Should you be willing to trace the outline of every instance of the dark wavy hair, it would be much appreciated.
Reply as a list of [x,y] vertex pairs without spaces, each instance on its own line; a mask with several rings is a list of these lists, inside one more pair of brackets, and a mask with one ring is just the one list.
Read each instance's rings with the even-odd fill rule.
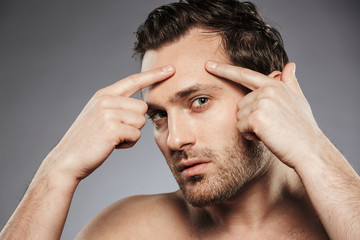
[[235,65],[245,67],[262,73],[267,75],[276,70],[282,70],[288,60],[280,33],[273,27],[264,22],[253,3],[234,0],[180,0],[179,2],[167,4],[154,9],[149,15],[145,22],[139,27],[136,33],[137,40],[134,49],[134,56],[140,57],[141,61],[147,50],[155,50],[172,43],[188,33],[189,30],[195,27],[202,27],[211,31],[219,35],[222,39],[222,45],[230,60]]

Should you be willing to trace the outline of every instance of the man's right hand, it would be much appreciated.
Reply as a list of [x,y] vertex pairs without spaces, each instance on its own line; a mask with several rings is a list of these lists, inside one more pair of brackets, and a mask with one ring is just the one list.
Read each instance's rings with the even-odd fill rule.
[[135,93],[141,89],[171,77],[176,70],[169,66],[133,75],[105,88],[98,91],[89,102],[60,142],[49,154],[42,163],[23,198],[0,234],[0,239],[59,239],[66,220],[73,194],[80,180],[86,177],[104,162],[115,148],[127,148],[133,146],[140,137],[140,130],[145,124],[145,114],[147,110],[147,104],[140,100],[129,98]]
[[50,161],[45,163],[45,171],[51,166],[51,171],[56,170],[76,180],[80,180],[86,177],[91,173],[105,161],[115,148],[127,148],[131,147],[137,142],[140,137],[140,130],[144,125],[146,121],[145,116],[147,109],[147,104],[143,101],[136,99],[130,97],[139,90],[155,83],[166,79],[173,75],[176,70],[171,66],[159,68],[149,71],[132,75],[109,86],[98,91],[90,100],[63,138],[49,155],[45,161]]

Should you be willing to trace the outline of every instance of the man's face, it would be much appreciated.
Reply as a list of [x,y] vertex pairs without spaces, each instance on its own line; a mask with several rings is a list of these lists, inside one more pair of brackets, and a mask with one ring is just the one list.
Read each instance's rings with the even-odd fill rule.
[[148,115],[152,118],[154,126],[154,134],[156,142],[166,159],[169,166],[188,202],[195,206],[205,206],[226,200],[233,196],[265,166],[264,158],[266,153],[262,144],[247,141],[241,137],[236,127],[237,121],[236,115],[238,102],[244,95],[243,87],[210,74],[205,69],[205,63],[210,60],[230,62],[222,50],[220,38],[214,34],[207,33],[197,28],[192,30],[183,38],[179,41],[166,46],[160,49],[147,51],[143,59],[142,72],[158,67],[171,64],[175,67],[176,73],[169,79],[154,85],[143,90],[143,96],[149,107]]

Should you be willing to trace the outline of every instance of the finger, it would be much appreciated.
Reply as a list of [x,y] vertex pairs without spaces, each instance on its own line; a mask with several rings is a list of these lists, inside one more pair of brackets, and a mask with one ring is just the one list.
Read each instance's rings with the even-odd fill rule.
[[124,109],[125,110],[136,112],[142,115],[145,115],[148,109],[148,105],[143,101],[138,99],[133,98],[119,97],[123,99],[118,103],[120,108]]
[[122,136],[119,140],[119,144],[118,144],[115,146],[117,149],[122,148],[128,148],[134,146],[141,136],[141,133],[139,129],[128,125],[123,124],[120,130],[122,132]]
[[240,100],[237,104],[237,105],[239,112],[246,112],[246,110],[253,109],[255,104],[254,104],[257,100],[259,98],[259,94],[257,91],[253,91],[247,94],[242,98]]
[[238,110],[237,115],[236,115],[238,120],[237,127],[242,137],[248,140],[253,141],[259,141],[259,139],[256,135],[256,134],[252,132],[253,130],[250,125],[248,119],[250,115],[256,108],[255,104],[253,104],[256,98],[256,92],[252,92],[248,94],[243,98],[241,100],[238,104]]
[[238,131],[239,131],[242,137],[248,140],[253,141],[261,141],[259,138],[253,131],[250,124],[249,125],[248,119],[242,118],[241,120],[240,118],[237,124]]
[[305,98],[305,97],[301,89],[296,77],[295,72],[296,67],[295,63],[291,62],[284,67],[284,68],[281,75],[281,81],[287,84],[291,90],[297,93],[302,97]]
[[145,72],[134,74],[111,85],[106,88],[106,90],[114,94],[127,97],[131,96],[141,89],[166,79],[173,75],[175,72],[175,68],[169,65],[169,66],[162,67],[150,70]]
[[243,132],[245,133],[241,133],[241,136],[246,139],[250,141],[256,142],[260,142],[262,140],[260,139],[256,136],[257,135],[251,132]]
[[147,113],[148,105],[143,101],[138,99],[132,98],[113,95],[103,95],[105,96],[101,96],[96,99],[94,104],[98,105],[100,109],[121,109],[136,112],[145,115],[146,111]]
[[252,90],[258,89],[259,88],[268,82],[268,79],[273,79],[269,77],[255,71],[249,69],[222,63],[211,61],[206,62],[206,70],[211,73],[219,77],[227,79],[242,85]]
[[145,116],[136,112],[130,111],[128,111],[120,109],[120,110],[115,111],[118,117],[120,122],[134,127],[140,129],[145,125],[146,121],[146,120]]

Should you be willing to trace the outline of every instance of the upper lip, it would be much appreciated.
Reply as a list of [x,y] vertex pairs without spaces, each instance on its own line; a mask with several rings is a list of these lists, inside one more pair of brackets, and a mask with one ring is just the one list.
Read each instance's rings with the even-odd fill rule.
[[181,172],[185,170],[185,169],[199,164],[207,163],[210,162],[205,160],[199,159],[188,159],[186,160],[181,160],[179,164],[178,165],[178,170]]

